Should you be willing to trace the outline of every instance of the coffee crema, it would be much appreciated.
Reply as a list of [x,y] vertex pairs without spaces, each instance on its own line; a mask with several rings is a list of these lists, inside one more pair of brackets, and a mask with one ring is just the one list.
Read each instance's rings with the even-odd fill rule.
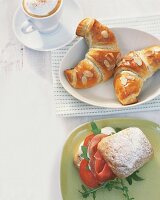
[[59,8],[62,2],[62,0],[23,0],[23,7],[26,13],[31,16],[34,17],[40,18],[45,17],[47,17],[55,13]]

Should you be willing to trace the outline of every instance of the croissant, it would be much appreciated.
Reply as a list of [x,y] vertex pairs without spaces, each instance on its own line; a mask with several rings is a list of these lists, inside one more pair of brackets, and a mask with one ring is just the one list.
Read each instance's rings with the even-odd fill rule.
[[138,97],[142,89],[144,82],[150,77],[159,69],[160,69],[160,46],[152,46],[139,51],[132,51],[121,60],[115,70],[114,79],[114,86],[116,95],[118,99],[123,105],[127,105],[135,103],[138,101],[137,97]]
[[64,71],[64,73],[68,81],[72,87],[79,89],[89,88],[94,86],[101,82],[103,82],[109,79],[113,74],[116,64],[120,59],[121,57],[117,42],[115,37],[112,31],[108,28],[96,20],[91,18],[87,18],[83,20],[82,20],[78,26],[76,32],[77,36],[80,36],[85,38],[87,43],[89,47],[89,51],[86,53],[85,58],[81,61],[72,69],[68,69]]

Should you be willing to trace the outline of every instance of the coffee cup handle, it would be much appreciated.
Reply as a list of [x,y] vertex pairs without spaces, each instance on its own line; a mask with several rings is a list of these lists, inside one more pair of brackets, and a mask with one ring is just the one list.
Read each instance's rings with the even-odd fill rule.
[[34,30],[38,30],[36,28],[30,20],[25,20],[27,21],[24,21],[21,27],[21,31],[25,34],[26,34],[36,31]]

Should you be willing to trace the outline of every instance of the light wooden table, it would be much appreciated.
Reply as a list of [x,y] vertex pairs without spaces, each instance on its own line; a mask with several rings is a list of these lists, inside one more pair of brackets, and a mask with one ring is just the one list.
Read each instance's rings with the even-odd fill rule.
[[[64,119],[55,116],[55,103],[53,95],[50,57],[50,53],[45,53],[33,51],[24,47],[16,39],[12,31],[12,18],[20,0],[0,0],[0,200],[61,200],[59,188],[59,165],[60,155],[64,141],[71,130],[83,122],[84,122],[101,117],[95,117],[72,118]],[[84,15],[103,18],[115,18],[125,16],[138,16],[155,14],[159,14],[160,0],[140,0],[142,1],[134,0],[127,1],[125,0],[86,0],[79,0],[84,11]],[[129,116],[150,119],[160,124],[160,111],[155,112],[135,113],[115,116]]]

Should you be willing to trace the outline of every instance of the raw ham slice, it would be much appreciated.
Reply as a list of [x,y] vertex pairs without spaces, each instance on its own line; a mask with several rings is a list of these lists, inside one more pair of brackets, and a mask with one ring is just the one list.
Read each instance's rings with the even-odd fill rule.
[[97,151],[94,156],[91,157],[90,160],[89,164],[91,171],[99,182],[101,183],[111,179],[115,178],[115,176],[110,168],[101,155],[99,151]]
[[97,146],[99,142],[100,142],[102,138],[106,137],[106,135],[104,134],[100,134],[93,137],[88,148],[89,152],[90,158],[89,164],[91,171],[98,181],[101,183],[111,179],[115,178],[115,176],[110,168],[106,162],[103,158],[99,151],[97,150]]
[[102,138],[106,137],[106,135],[104,134],[99,134],[95,136],[94,136],[91,141],[88,147],[88,152],[90,157],[94,156],[97,150],[97,146],[99,142],[100,142]]

